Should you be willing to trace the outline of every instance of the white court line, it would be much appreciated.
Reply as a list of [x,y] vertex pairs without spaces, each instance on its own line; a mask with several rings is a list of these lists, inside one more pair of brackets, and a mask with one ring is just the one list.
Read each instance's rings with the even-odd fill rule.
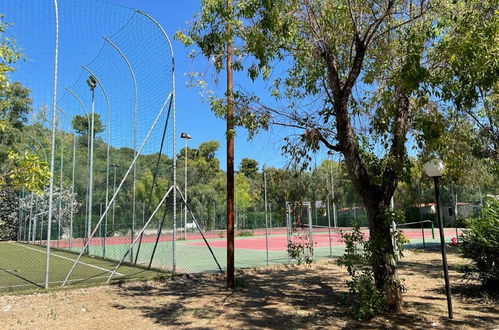
[[[87,266],[95,268],[101,270],[111,273],[112,273],[112,270],[110,270],[100,267],[94,265],[79,261],[79,263]],[[45,254],[47,252],[38,249],[26,246],[21,244],[17,244],[9,242],[11,244],[16,246],[20,246],[25,248]],[[57,254],[51,253],[51,255],[57,257],[70,261],[74,262],[76,260],[74,259],[68,258]],[[123,276],[123,274],[116,272],[117,275]]]
[[[12,288],[17,287],[23,287],[37,285],[42,286],[46,283],[42,282],[44,283],[26,284],[21,284],[5,286],[0,287],[0,289]],[[90,278],[80,278],[82,279],[78,279],[68,280],[68,282],[72,282],[85,281],[90,280],[88,279]],[[100,276],[96,277],[91,277],[90,279],[94,279],[108,278],[108,276]],[[52,281],[48,283],[51,284],[62,284],[63,281]]]

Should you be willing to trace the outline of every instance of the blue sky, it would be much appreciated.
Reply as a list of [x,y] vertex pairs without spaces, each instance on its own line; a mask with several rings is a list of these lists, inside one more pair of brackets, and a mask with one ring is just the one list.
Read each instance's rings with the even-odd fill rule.
[[[187,29],[194,16],[199,10],[200,2],[195,0],[179,1],[149,0],[59,0],[60,21],[59,42],[58,106],[68,113],[68,118],[88,111],[91,103],[89,91],[85,81],[89,73],[82,70],[82,65],[86,65],[98,76],[102,86],[106,85],[112,104],[113,118],[109,117],[110,142],[114,147],[132,146],[131,127],[132,118],[130,76],[127,69],[111,47],[103,41],[102,36],[109,36],[119,44],[130,59],[141,66],[139,71],[156,77],[161,76],[150,72],[170,61],[162,55],[152,59],[142,54],[144,47],[154,48],[156,44],[155,55],[164,51],[164,45],[159,42],[153,31],[144,26],[135,29],[127,24],[129,28],[124,35],[111,35],[117,26],[121,28],[131,14],[129,10],[111,5],[115,4],[143,11],[155,18],[163,27],[172,40],[175,55],[176,77],[177,138],[183,130],[193,136],[188,146],[196,147],[204,141],[215,140],[220,141],[221,147],[217,155],[224,170],[226,160],[225,121],[216,117],[202,100],[198,89],[186,87],[187,74],[194,71],[203,72],[209,67],[201,56],[194,63],[188,56],[189,50],[173,38],[175,31]],[[26,57],[17,63],[11,79],[20,81],[32,91],[35,110],[44,106],[50,108],[52,94],[54,27],[52,0],[0,0],[0,13],[6,13],[6,20],[15,24],[9,30]],[[244,128],[238,129],[235,144],[235,163],[237,167],[243,157],[256,159],[262,167],[284,167],[290,162],[281,152],[284,136],[301,132],[280,127],[273,127],[268,131],[262,132],[249,142]],[[165,99],[163,94],[168,88],[161,88],[159,81],[152,82],[146,75],[139,87],[146,97],[139,93],[139,107],[143,114],[138,123],[138,142],[145,135],[160,105],[152,102]],[[270,101],[264,82],[252,83],[248,77],[240,73],[235,75],[235,86],[241,85],[245,90],[257,92],[265,102]],[[106,121],[104,95],[98,89],[96,97],[96,111]],[[146,153],[157,152],[160,139],[157,134],[151,140]],[[222,94],[225,87],[225,72],[221,72],[217,86],[210,86]],[[326,149],[312,158],[318,164],[326,157]],[[67,87],[82,99],[80,103],[66,91]],[[184,146],[184,141],[178,139],[177,152]],[[69,119],[63,129],[72,129]]]
[[[187,57],[189,50],[179,42],[173,39],[173,45],[175,54],[177,87],[177,136],[182,130],[190,133],[193,139],[189,142],[189,146],[196,146],[201,142],[213,139],[221,142],[221,148],[217,155],[221,162],[221,167],[225,169],[225,122],[217,118],[210,110],[208,104],[202,102],[198,89],[186,88],[186,73],[194,71],[202,71],[207,67],[199,59],[193,64],[192,60]],[[188,23],[199,9],[199,1],[191,0],[184,1],[142,0],[111,0],[110,2],[141,10],[153,16],[165,29],[171,38],[177,30],[187,29]],[[242,129],[238,129],[235,144],[235,163],[237,167],[242,159],[246,157],[256,159],[260,165],[280,167],[285,166],[288,161],[281,153],[282,139],[285,134],[282,129],[275,128],[268,132],[263,132],[248,142],[246,132]],[[224,74],[221,74],[219,85],[224,86]],[[320,163],[324,156],[317,156],[317,163]],[[184,141],[179,141],[181,147]],[[248,86],[249,90],[255,86]]]

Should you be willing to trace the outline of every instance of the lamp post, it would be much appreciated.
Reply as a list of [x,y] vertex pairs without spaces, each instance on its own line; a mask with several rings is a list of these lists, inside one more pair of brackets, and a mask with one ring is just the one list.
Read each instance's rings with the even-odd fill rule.
[[187,144],[188,140],[192,139],[192,138],[188,133],[184,132],[182,132],[180,137],[185,140],[185,158],[184,163],[185,167],[184,174],[184,197],[185,201],[184,210],[184,238],[186,238],[187,217]]
[[452,306],[451,293],[449,281],[447,260],[445,243],[444,232],[443,224],[441,216],[440,202],[439,189],[439,178],[443,175],[444,169],[443,161],[439,159],[435,159],[431,160],[424,165],[424,169],[427,175],[433,178],[434,182],[435,191],[436,207],[437,218],[439,223],[440,238],[442,258],[446,291],[447,298],[448,312],[449,318],[453,320],[453,313]]
[[87,238],[88,240],[87,253],[90,254],[90,238],[92,230],[91,225],[92,216],[93,186],[93,168],[94,130],[95,94],[95,88],[98,84],[97,79],[92,75],[90,75],[86,82],[90,88],[91,94],[91,116],[89,132],[90,141],[89,172],[89,196],[88,207],[87,230]]

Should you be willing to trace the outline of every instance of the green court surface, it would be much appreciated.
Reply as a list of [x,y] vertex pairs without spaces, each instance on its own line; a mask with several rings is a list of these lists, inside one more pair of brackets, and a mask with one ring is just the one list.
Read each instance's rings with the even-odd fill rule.
[[[204,241],[195,239],[177,241],[174,247],[171,241],[159,241],[152,263],[152,268],[170,272],[174,270],[178,273],[218,272],[226,269],[226,258],[225,239],[212,239],[208,240],[220,267],[218,266]],[[27,290],[43,288],[45,276],[46,248],[42,246],[13,242],[0,242],[0,292]],[[127,244],[108,244],[105,248],[101,245],[90,246],[90,253],[93,257],[84,255],[75,269],[69,280],[70,286],[85,286],[105,283],[118,262],[127,252],[131,245]],[[265,236],[256,235],[251,237],[236,237],[236,245],[244,246],[256,241],[259,248],[235,248],[235,263],[237,268],[256,267],[275,264],[287,264],[294,261],[289,260],[285,245],[281,246],[286,239],[286,235],[276,235],[269,239],[269,247],[279,245],[277,249],[269,248],[268,257],[265,248]],[[133,258],[130,253],[125,259],[125,263],[119,268],[112,280],[137,280],[155,277],[166,273],[144,269],[151,261],[155,242],[143,242],[137,258],[137,245],[133,250]],[[75,247],[72,252],[67,252],[56,249],[51,249],[51,257],[49,281],[51,287],[57,287],[61,285],[82,247]],[[345,251],[344,245],[337,243],[329,248],[328,244],[323,244],[314,248],[313,259],[317,260],[341,256]],[[412,239],[407,247],[411,248],[422,247],[422,239]],[[426,246],[438,244],[438,238],[427,237],[425,241]],[[138,267],[133,267],[129,264],[134,262],[136,257]]]
[[[44,288],[45,275],[46,249],[43,247],[14,242],[0,242],[0,293],[16,291],[33,290]],[[96,258],[82,256],[80,264],[76,267],[74,272],[69,281],[69,286],[84,286],[97,285],[101,283],[105,283],[116,263]],[[68,272],[77,256],[73,253],[51,249],[49,283],[51,287],[60,287]],[[136,280],[152,278],[163,274],[156,271],[151,271],[136,267],[122,266],[113,278],[114,281],[119,280]]]

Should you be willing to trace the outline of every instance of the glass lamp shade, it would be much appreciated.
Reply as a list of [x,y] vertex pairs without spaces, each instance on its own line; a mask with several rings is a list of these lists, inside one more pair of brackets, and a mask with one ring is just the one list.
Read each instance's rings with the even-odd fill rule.
[[431,177],[440,177],[443,175],[445,168],[442,160],[440,159],[434,159],[429,161],[424,165],[424,169],[426,174]]

